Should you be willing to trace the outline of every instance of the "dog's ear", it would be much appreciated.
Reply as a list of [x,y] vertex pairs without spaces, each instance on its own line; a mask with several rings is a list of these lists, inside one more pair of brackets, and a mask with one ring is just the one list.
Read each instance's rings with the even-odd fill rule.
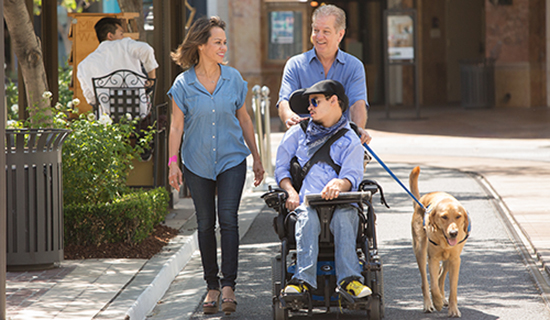
[[437,213],[437,207],[427,209],[429,210],[428,214],[429,216],[429,220],[428,224],[435,230],[437,230],[439,229],[437,224],[436,221],[439,217]]

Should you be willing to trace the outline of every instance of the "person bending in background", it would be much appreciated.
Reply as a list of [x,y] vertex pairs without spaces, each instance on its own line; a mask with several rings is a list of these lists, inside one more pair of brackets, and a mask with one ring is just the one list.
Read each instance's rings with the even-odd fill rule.
[[[98,39],[100,43],[98,47],[77,65],[77,76],[85,98],[90,105],[96,105],[96,99],[92,79],[107,75],[117,70],[126,69],[145,75],[149,78],[156,78],[156,70],[159,66],[154,55],[154,49],[147,42],[136,41],[128,37],[124,37],[124,33],[121,21],[115,18],[106,17],[99,20],[94,27]],[[148,107],[145,103],[140,109],[141,117],[145,117],[148,112]],[[110,109],[100,106],[100,114],[110,114]],[[143,70],[148,73],[144,74]]]

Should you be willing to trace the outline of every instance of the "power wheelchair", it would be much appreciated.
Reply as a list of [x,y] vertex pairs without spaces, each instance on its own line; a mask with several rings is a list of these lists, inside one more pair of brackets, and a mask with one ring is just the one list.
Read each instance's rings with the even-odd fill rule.
[[[317,267],[317,284],[318,288],[298,295],[285,295],[282,290],[290,280],[295,271],[296,257],[295,226],[297,219],[294,212],[288,212],[285,206],[288,195],[286,191],[278,188],[271,189],[261,196],[268,206],[278,212],[273,224],[281,242],[280,254],[272,259],[272,314],[274,320],[286,320],[292,312],[307,310],[308,316],[312,316],[313,308],[326,308],[326,313],[330,312],[331,307],[339,307],[351,310],[365,310],[369,319],[374,320],[382,319],[384,315],[382,263],[378,254],[374,209],[372,205],[372,196],[380,190],[381,203],[387,206],[384,197],[382,188],[373,180],[364,179],[360,185],[359,191],[340,193],[338,198],[331,200],[323,200],[320,194],[306,195],[307,204],[317,210],[321,225],[321,233],[319,237],[319,251]],[[334,255],[334,240],[330,230],[330,222],[336,205],[358,203],[360,219],[357,241],[357,252],[366,284],[372,291],[372,295],[362,298],[356,298],[350,295],[336,283]]]

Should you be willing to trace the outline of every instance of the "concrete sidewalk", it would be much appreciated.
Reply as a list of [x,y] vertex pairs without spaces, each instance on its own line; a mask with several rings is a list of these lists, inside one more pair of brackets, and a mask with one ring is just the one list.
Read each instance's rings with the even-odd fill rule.
[[[173,239],[161,252],[149,260],[139,259],[103,259],[69,260],[62,262],[59,268],[41,271],[15,272],[7,272],[7,315],[10,320],[47,319],[68,319],[72,320],[97,319],[144,319],[164,294],[173,280],[198,249],[194,211],[191,199],[180,199],[166,219],[166,225],[180,230],[180,234]],[[252,222],[264,205],[260,198],[261,192],[253,192],[249,188],[243,195],[239,212],[239,232],[242,239]],[[200,294],[204,293],[201,286]]]
[[409,163],[413,166],[429,166],[455,169],[479,175],[500,200],[503,205],[501,209],[516,227],[526,246],[540,267],[550,274],[550,180],[550,108],[524,109],[513,108],[479,109],[465,109],[458,107],[433,107],[422,109],[420,118],[411,110],[401,109],[390,111],[390,119],[386,117],[385,110],[377,109],[369,111],[369,126],[373,140],[370,147],[378,151],[383,161],[390,162]]
[[[546,109],[485,109],[465,110],[458,107],[423,108],[419,119],[413,109],[392,110],[388,120],[384,108],[373,108],[369,112],[369,132],[374,137],[370,146],[390,168],[392,163],[449,168],[475,173],[502,204],[503,214],[516,229],[527,250],[527,258],[532,260],[535,267],[550,273],[550,211],[548,207],[550,195],[550,112]],[[7,274],[7,319],[144,319],[170,285],[172,281],[198,248],[191,199],[182,199],[167,219],[167,224],[180,230],[180,234],[156,256],[149,260],[129,259],[97,259],[64,261],[59,268],[45,271]],[[252,191],[249,175],[239,214],[241,238],[264,205],[260,197],[262,190]],[[273,157],[283,133],[273,133],[271,139]],[[205,291],[200,286],[193,294],[202,295]],[[404,183],[408,177],[399,177]]]

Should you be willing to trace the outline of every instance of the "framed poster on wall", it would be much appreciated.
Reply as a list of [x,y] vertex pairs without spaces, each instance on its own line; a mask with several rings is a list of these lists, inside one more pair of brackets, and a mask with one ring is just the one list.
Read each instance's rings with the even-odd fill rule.
[[417,45],[416,25],[417,27],[416,14],[416,9],[407,9],[399,10],[392,9],[384,11],[384,18],[383,27],[384,41],[385,94],[386,116],[390,118],[390,105],[394,105],[403,104],[403,100],[405,89],[410,89],[410,84],[403,80],[407,77],[410,77],[410,67],[412,67],[414,92],[414,104],[418,118],[420,118],[419,97],[419,86]]
[[271,14],[271,43],[284,44],[289,44],[293,43],[294,35],[294,13],[291,11],[272,11]]
[[302,11],[272,11],[268,13],[268,34],[269,38],[268,45],[268,60],[285,60],[294,55],[303,52],[302,23]]
[[391,60],[414,60],[414,24],[413,17],[409,15],[387,15],[387,38],[388,58]]

